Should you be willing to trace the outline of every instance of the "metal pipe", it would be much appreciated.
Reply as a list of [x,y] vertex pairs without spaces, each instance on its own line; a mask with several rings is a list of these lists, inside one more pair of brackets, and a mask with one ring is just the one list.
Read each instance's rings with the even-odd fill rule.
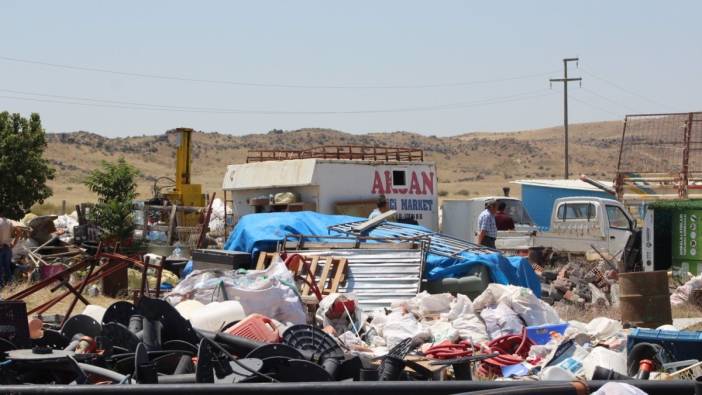
[[84,372],[104,377],[118,383],[124,381],[127,377],[114,371],[93,365],[82,363],[78,363],[78,365]]

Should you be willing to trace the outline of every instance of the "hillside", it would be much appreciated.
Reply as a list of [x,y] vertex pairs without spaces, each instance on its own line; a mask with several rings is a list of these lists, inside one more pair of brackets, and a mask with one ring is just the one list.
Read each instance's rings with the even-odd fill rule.
[[[246,152],[251,149],[299,149],[322,145],[359,145],[400,146],[424,149],[427,160],[437,163],[441,191],[449,197],[461,197],[485,194],[501,194],[501,188],[513,180],[525,178],[560,178],[563,171],[563,147],[562,126],[537,130],[491,133],[473,133],[441,138],[406,132],[373,133],[358,135],[327,129],[306,129],[291,131],[272,131],[267,133],[236,136],[214,132],[198,132],[193,134],[193,181],[204,184],[206,192],[220,191],[222,178],[226,165],[245,162]],[[80,182],[88,172],[99,165],[101,160],[115,160],[121,156],[140,169],[139,191],[142,197],[150,197],[153,181],[162,176],[173,177],[175,162],[175,136],[169,133],[153,136],[138,136],[122,138],[105,138],[95,133],[81,132],[49,134],[46,156],[57,170],[57,178],[50,184],[55,193],[48,203],[57,206],[65,199],[69,205],[95,199]],[[622,124],[618,122],[598,122],[570,125],[571,172],[576,175],[582,173],[603,179],[612,179],[615,170]]]

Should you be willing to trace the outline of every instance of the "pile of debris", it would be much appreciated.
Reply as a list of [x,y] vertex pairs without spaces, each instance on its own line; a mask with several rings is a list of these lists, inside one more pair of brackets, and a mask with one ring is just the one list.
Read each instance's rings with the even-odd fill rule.
[[539,274],[542,280],[542,299],[551,304],[562,302],[573,304],[583,308],[591,306],[606,307],[616,307],[619,299],[618,271],[615,265],[608,259],[589,260],[583,255],[574,255],[566,257],[560,257],[554,254],[547,268],[540,268]]
[[16,275],[21,275],[27,279],[36,281],[63,270],[82,258],[85,251],[72,244],[73,239],[72,235],[74,225],[72,217],[67,215],[59,216],[48,215],[44,216],[38,216],[29,213],[19,222],[13,221],[14,236],[13,255],[13,262]]

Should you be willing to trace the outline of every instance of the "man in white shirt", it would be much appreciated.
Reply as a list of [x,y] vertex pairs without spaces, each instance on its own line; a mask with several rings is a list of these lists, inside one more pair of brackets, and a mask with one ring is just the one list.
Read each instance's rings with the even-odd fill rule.
[[484,246],[495,249],[496,248],[495,243],[497,235],[497,228],[495,218],[495,214],[497,210],[497,203],[495,199],[488,199],[485,203],[485,210],[480,215],[478,219],[478,226],[479,232],[477,236],[477,243]]
[[11,267],[13,240],[13,228],[12,221],[6,218],[0,217],[0,288],[12,280],[12,267]]
[[373,210],[369,216],[369,219],[372,219],[388,211],[389,211],[387,200],[385,196],[386,195],[380,195],[377,202],[377,208]]

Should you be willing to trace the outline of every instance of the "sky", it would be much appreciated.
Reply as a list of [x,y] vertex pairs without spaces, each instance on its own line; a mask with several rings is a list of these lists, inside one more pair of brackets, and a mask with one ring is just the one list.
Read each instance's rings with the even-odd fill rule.
[[410,1],[306,1],[58,1],[0,0],[0,111],[40,114],[47,132],[89,131],[110,137],[161,133],[179,126],[224,133],[241,134],[312,127],[331,128],[353,133],[403,130],[441,137],[476,131],[514,131],[562,125],[563,119],[563,83],[549,84],[549,78],[563,78],[563,57],[579,57],[579,64],[569,63],[569,77],[582,77],[582,87],[576,82],[569,84],[570,123],[623,119],[626,113],[676,112],[702,110],[702,80],[699,73],[702,57],[701,1]]

